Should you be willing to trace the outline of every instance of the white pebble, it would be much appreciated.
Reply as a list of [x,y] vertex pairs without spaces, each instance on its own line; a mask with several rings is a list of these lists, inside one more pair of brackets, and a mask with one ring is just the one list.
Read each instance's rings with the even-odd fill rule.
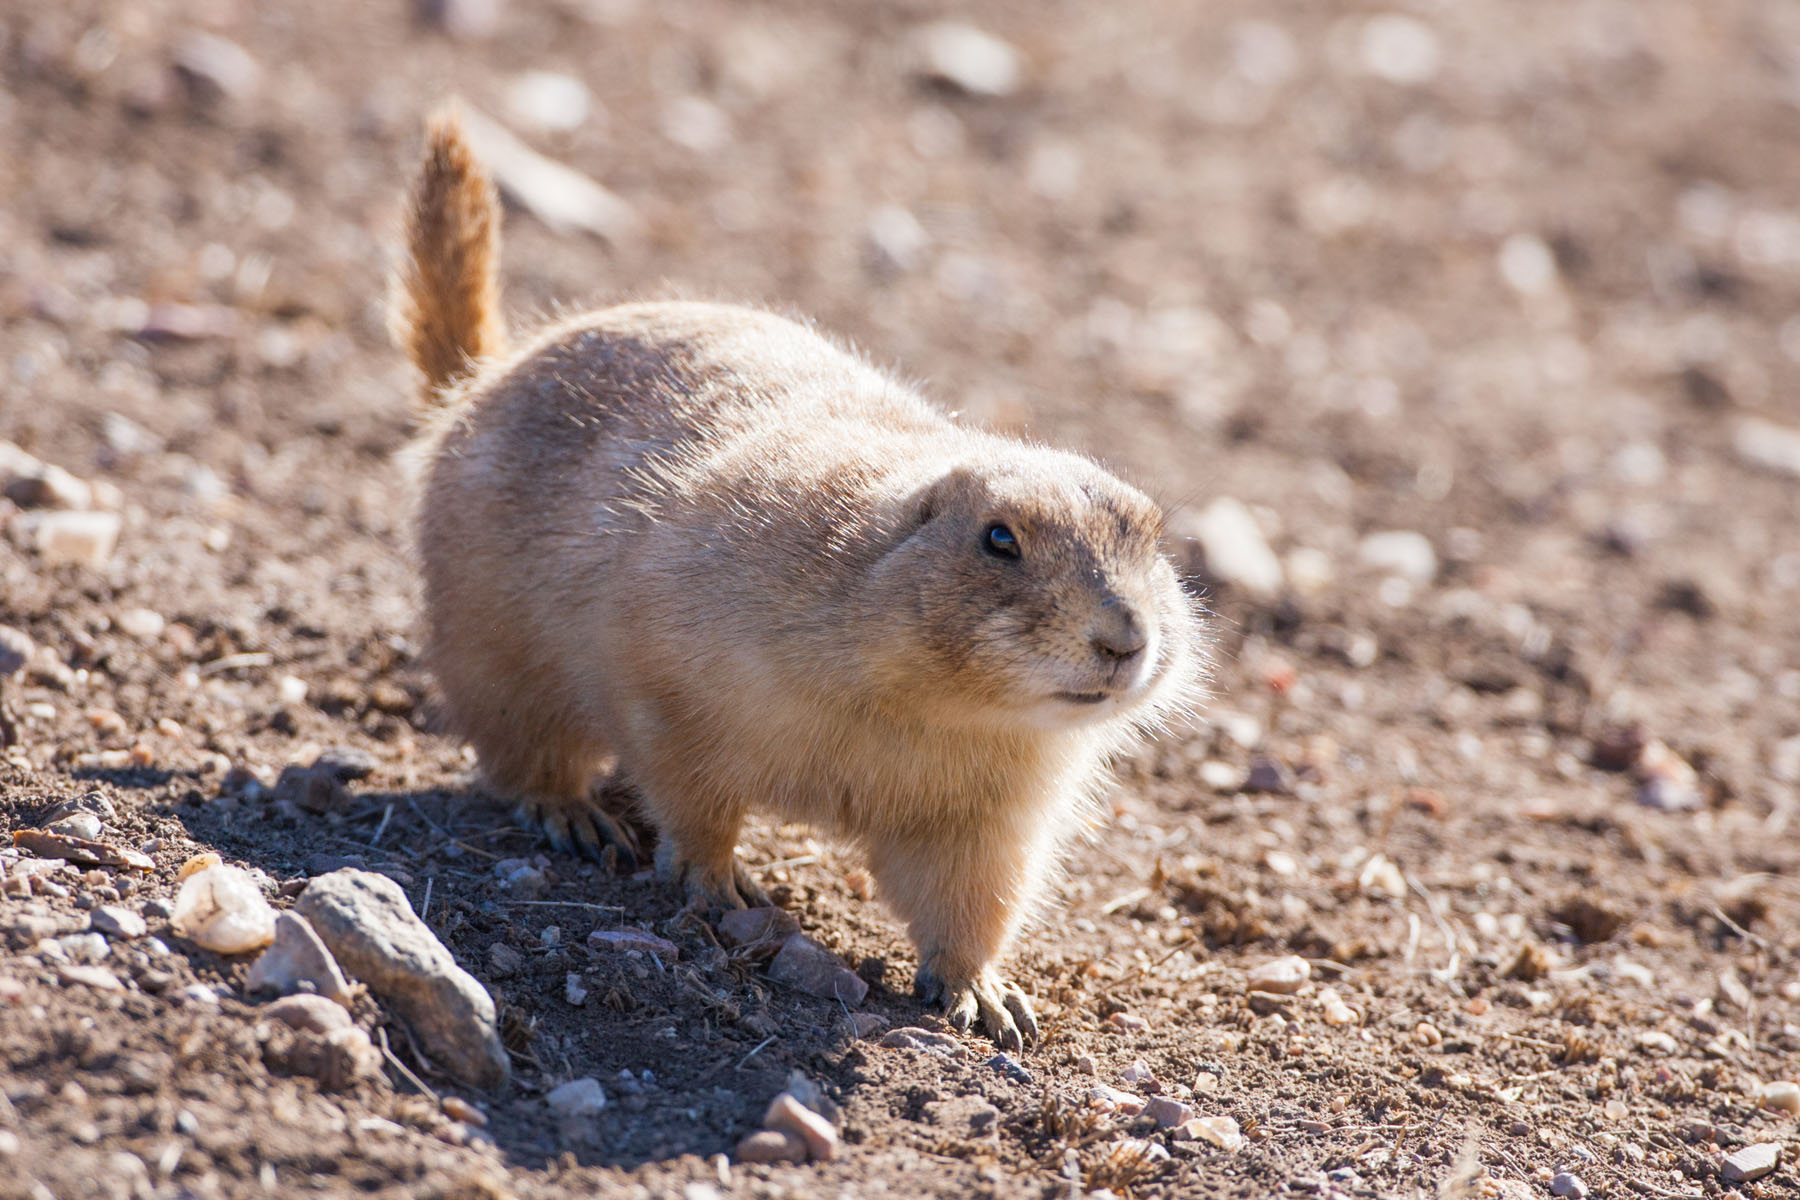
[[1739,458],[1749,465],[1778,473],[1800,477],[1800,430],[1752,417],[1740,420],[1733,431],[1733,447]]
[[1758,1095],[1758,1102],[1761,1107],[1770,1110],[1800,1115],[1800,1083],[1785,1080],[1772,1082],[1763,1086]]
[[142,641],[151,641],[161,636],[166,624],[165,619],[161,614],[146,608],[133,608],[120,613],[113,623],[117,628],[129,636]]
[[1360,559],[1365,565],[1416,584],[1427,584],[1436,578],[1438,567],[1437,556],[1429,539],[1416,531],[1396,530],[1369,534],[1362,541],[1359,548]]
[[1222,582],[1242,589],[1253,596],[1266,599],[1275,596],[1281,589],[1284,578],[1283,568],[1248,509],[1233,497],[1223,496],[1216,499],[1191,521],[1189,532],[1200,546],[1208,573]]
[[1252,969],[1247,975],[1247,985],[1250,990],[1286,995],[1296,993],[1310,980],[1311,966],[1305,959],[1290,955],[1265,962]]
[[1408,86],[1424,84],[1437,76],[1441,61],[1441,51],[1438,36],[1430,27],[1413,17],[1397,13],[1384,13],[1372,17],[1363,25],[1359,45],[1360,60],[1368,72],[1393,83]]
[[1007,42],[967,24],[953,21],[941,21],[924,26],[913,35],[925,74],[971,95],[996,97],[1010,95],[1019,88],[1023,77],[1023,63],[1019,52]]
[[194,873],[185,880],[177,896],[171,921],[175,931],[206,949],[222,954],[240,954],[268,945],[275,935],[275,914],[255,882],[244,870],[225,864],[218,864]]
[[1549,292],[1557,283],[1558,271],[1553,252],[1540,238],[1527,234],[1517,233],[1510,236],[1502,243],[1497,260],[1499,270],[1506,283],[1522,296],[1537,296]]
[[541,70],[529,70],[515,77],[507,87],[505,101],[508,114],[517,125],[543,132],[567,132],[578,128],[588,120],[592,110],[591,96],[586,86],[579,80],[566,74]]

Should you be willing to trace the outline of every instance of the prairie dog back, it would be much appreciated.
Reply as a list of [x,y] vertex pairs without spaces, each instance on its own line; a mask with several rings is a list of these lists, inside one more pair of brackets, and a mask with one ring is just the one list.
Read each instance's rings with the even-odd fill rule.
[[1159,545],[1163,516],[1149,499],[1084,458],[957,426],[910,390],[803,325],[754,309],[719,304],[645,303],[601,309],[551,325],[508,354],[497,308],[497,208],[453,121],[436,122],[414,205],[397,330],[426,378],[430,403],[417,527],[431,662],[456,727],[476,748],[488,789],[514,802],[564,850],[634,852],[634,824],[596,803],[595,781],[620,770],[655,837],[658,873],[725,906],[768,901],[734,850],[742,820],[753,809],[811,823],[862,848],[884,898],[906,923],[919,953],[919,990],[965,1028],[975,1021],[1008,1046],[1036,1034],[1029,1000],[995,970],[1115,754],[1197,699],[1205,666],[1203,628]]

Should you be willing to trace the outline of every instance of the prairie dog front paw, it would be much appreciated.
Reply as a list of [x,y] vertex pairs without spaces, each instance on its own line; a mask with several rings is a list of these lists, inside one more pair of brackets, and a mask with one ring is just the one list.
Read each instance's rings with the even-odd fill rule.
[[984,969],[970,979],[946,980],[927,967],[921,967],[916,978],[915,993],[927,1002],[941,1004],[952,1024],[963,1032],[976,1024],[1004,1050],[1022,1050],[1027,1043],[1035,1044],[1038,1036],[1038,1026],[1030,1001],[1019,987],[990,969]]

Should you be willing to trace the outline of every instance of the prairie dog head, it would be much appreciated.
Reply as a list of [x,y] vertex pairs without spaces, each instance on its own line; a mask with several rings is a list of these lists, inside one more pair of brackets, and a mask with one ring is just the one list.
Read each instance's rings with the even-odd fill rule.
[[1201,665],[1197,615],[1159,546],[1164,514],[1149,498],[1079,456],[1009,444],[999,463],[956,465],[908,497],[898,541],[878,565],[870,584],[886,609],[882,618],[903,623],[911,659],[901,670],[910,689],[931,695],[931,713],[950,720],[1052,730],[1092,725],[1121,718],[1152,722],[1193,694]]

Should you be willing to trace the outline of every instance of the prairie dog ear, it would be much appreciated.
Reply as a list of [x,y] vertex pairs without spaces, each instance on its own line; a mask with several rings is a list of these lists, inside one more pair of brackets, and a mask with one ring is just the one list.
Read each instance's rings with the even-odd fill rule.
[[909,499],[911,522],[915,528],[924,526],[947,511],[969,508],[986,493],[985,481],[975,470],[966,466],[957,466],[915,491]]

